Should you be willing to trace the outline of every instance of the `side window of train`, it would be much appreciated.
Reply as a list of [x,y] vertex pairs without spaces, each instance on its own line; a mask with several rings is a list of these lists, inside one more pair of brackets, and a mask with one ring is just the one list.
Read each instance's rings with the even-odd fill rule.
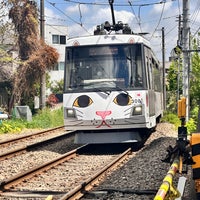
[[150,48],[145,47],[145,61],[146,67],[147,79],[148,87],[149,89],[153,89],[153,85],[152,74],[152,64],[151,53],[149,49]]
[[131,51],[131,55],[130,64],[131,65],[129,69],[131,69],[131,75],[129,79],[130,85],[132,87],[141,88],[139,87],[144,87],[144,71],[142,61],[141,46],[137,45],[139,46],[136,46],[129,51]]
[[161,92],[161,72],[160,72],[158,64],[156,63],[154,71],[154,75],[155,89],[156,91]]
[[153,67],[152,58],[150,58],[149,60],[150,64],[149,67],[149,71],[150,85],[150,89],[154,89],[154,85],[153,72]]
[[138,87],[142,87],[143,85],[143,75],[142,64],[141,59],[142,61],[141,56],[137,56],[137,60],[136,58],[137,62],[137,69],[136,78],[135,76],[136,81],[135,86]]
[[150,75],[150,70],[149,72],[150,67],[148,54],[147,53],[146,60],[147,74],[147,81],[149,88],[151,88]]
[[155,67],[156,63],[152,55],[151,62],[151,67],[152,81],[152,89],[156,90],[155,89],[155,77],[156,71]]

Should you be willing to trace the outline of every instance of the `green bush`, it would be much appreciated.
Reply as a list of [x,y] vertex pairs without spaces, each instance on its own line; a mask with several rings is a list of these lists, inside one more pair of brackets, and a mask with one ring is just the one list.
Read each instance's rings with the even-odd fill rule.
[[[175,126],[177,130],[180,125],[181,127],[181,121],[176,114],[170,113],[165,113],[162,119],[161,118],[161,122],[167,122],[171,123],[175,125]],[[185,126],[187,127],[187,131],[189,135],[190,134],[196,131],[196,124],[194,119],[192,118],[190,118],[188,122],[187,122]]]
[[174,124],[176,129],[178,129],[178,126],[182,125],[181,124],[181,122],[177,115],[178,114],[170,113],[164,113],[164,115],[161,120],[161,122],[168,122]]
[[32,117],[32,121],[27,121],[19,119],[11,119],[2,121],[2,122],[0,125],[0,134],[5,133],[18,133],[22,131],[22,130],[26,128],[29,129],[42,129],[51,128],[59,126],[61,126],[64,124],[63,115],[63,110],[62,108],[54,110],[53,111],[47,108],[42,110],[41,110],[36,114]]
[[58,126],[62,126],[64,121],[63,116],[63,109],[57,109],[53,111],[49,110],[51,109],[46,108],[41,111],[39,111],[37,115],[33,116],[33,118],[31,122],[27,122],[26,127],[27,128],[44,128],[42,129],[48,128],[52,128]]
[[194,119],[192,118],[190,118],[188,122],[186,124],[188,134],[190,134],[196,131],[196,128],[197,124],[196,124]]
[[24,127],[25,129],[24,121],[22,120],[12,119],[14,120],[5,120],[1,122],[0,127],[0,133],[8,133],[13,132],[11,133],[16,133],[20,132]]

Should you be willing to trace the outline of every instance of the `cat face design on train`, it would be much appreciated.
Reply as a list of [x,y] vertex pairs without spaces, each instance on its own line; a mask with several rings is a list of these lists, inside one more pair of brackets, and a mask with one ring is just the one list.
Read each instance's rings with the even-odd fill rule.
[[[101,96],[95,97],[91,95],[81,95],[76,98],[73,103],[73,106],[76,110],[78,120],[89,120],[98,128],[103,127],[101,126],[106,126],[111,128],[111,124],[113,123],[113,121],[118,119],[123,118],[123,119],[129,117],[134,101],[132,97],[129,94],[125,93],[118,93],[111,97],[108,94],[106,98],[102,98]],[[94,121],[98,121],[98,123],[94,123]],[[110,120],[111,123],[109,123]]]

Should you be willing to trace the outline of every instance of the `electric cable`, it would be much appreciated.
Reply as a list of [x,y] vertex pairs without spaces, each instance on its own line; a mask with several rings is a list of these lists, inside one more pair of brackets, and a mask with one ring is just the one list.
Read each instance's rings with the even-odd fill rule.
[[158,23],[151,36],[149,40],[149,41],[153,38],[154,34],[155,33],[157,29],[160,24],[164,11],[165,6],[165,2],[164,2],[163,6],[160,17]]
[[88,31],[83,25],[72,18],[69,16],[65,14],[67,13],[65,13],[55,5],[57,3],[53,3],[47,0],[46,0],[47,2],[60,12],[64,15],[69,19],[75,23],[81,26],[85,31],[91,35],[92,34],[88,32]]

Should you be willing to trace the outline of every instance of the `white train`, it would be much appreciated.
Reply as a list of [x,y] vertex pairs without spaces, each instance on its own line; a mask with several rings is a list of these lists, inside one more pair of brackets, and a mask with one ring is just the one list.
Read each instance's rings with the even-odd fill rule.
[[[73,38],[67,41],[66,52],[66,59],[64,81],[63,105],[64,109],[64,123],[66,130],[77,130],[75,139],[75,143],[120,143],[141,141],[146,130],[154,128],[161,117],[163,112],[163,107],[162,78],[163,73],[158,61],[154,55],[148,41],[141,36],[133,34],[128,26],[121,23],[110,26],[107,21],[106,23],[98,27],[93,36],[89,36]],[[114,34],[111,33],[114,29]]]

